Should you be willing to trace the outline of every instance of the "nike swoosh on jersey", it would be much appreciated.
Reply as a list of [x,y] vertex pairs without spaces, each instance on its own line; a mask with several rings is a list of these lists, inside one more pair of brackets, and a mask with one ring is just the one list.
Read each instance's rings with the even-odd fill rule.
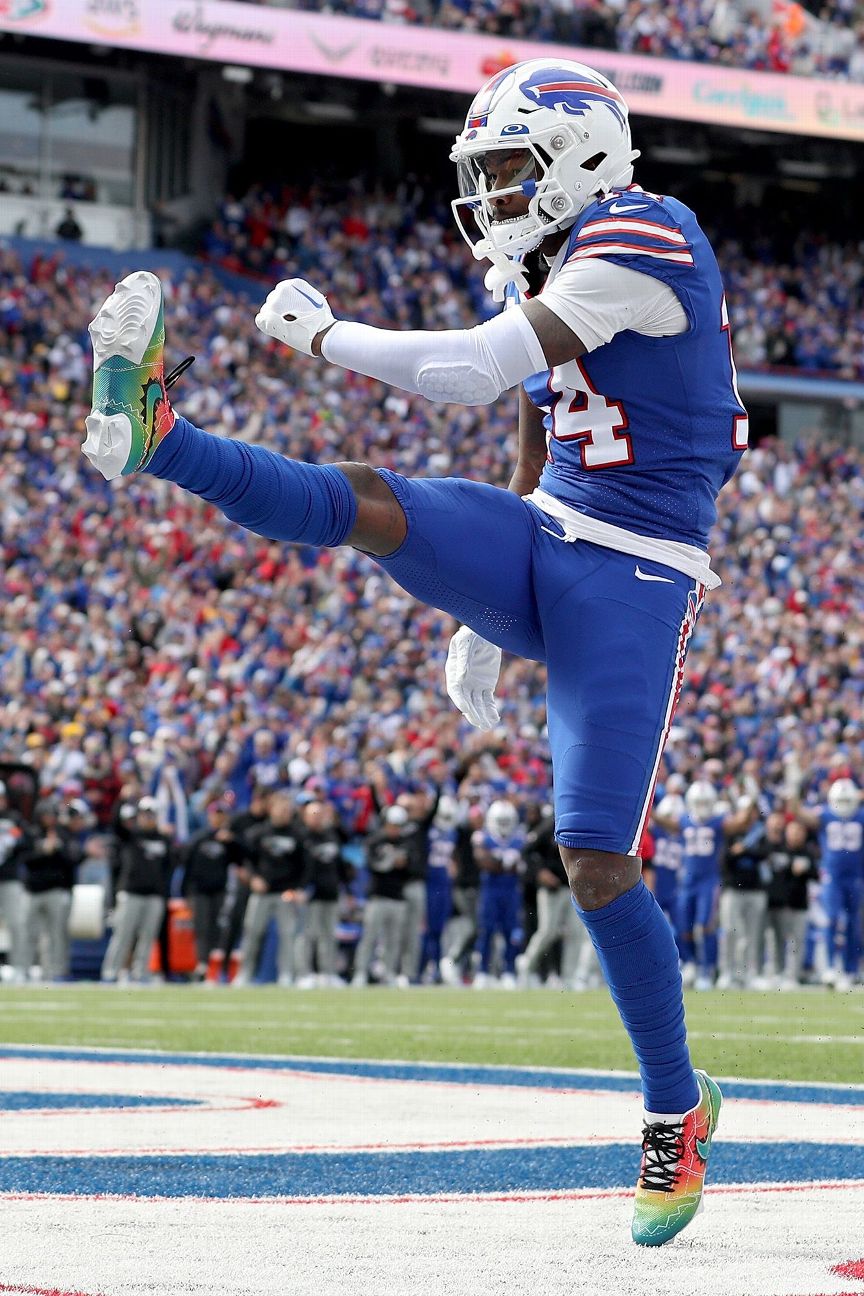
[[616,201],[609,205],[608,210],[610,213],[615,215],[648,210],[650,204],[626,205],[622,206]]
[[665,578],[661,576],[643,572],[637,563],[635,570],[635,574],[636,578],[644,581],[648,581],[664,583],[674,583],[673,578]]

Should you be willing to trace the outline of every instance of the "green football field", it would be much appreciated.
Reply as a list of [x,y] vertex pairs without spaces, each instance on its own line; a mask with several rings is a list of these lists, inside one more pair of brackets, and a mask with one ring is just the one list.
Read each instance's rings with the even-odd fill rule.
[[[629,1044],[606,993],[467,991],[438,989],[394,990],[288,991],[269,987],[238,989],[175,986],[133,989],[70,985],[0,990],[0,1043],[61,1045],[312,1056],[635,1070]],[[820,990],[791,994],[719,993],[689,994],[687,1016],[694,1061],[717,1075],[830,1082],[864,1083],[864,994],[837,995]]]

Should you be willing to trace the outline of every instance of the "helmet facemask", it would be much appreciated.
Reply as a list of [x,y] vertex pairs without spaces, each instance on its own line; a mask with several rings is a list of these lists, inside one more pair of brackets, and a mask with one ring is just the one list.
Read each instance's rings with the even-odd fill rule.
[[[451,204],[458,227],[478,259],[517,258],[537,248],[550,233],[569,227],[596,195],[631,184],[636,153],[632,148],[625,105],[609,83],[605,83],[615,102],[611,113],[607,102],[598,109],[609,117],[600,117],[590,111],[575,113],[561,109],[525,107],[534,102],[519,79],[538,64],[523,64],[511,69],[516,83],[509,91],[505,85],[486,115],[474,116],[476,101],[449,157],[456,163],[460,196]],[[514,174],[490,184],[483,162],[494,153],[523,155],[526,160],[525,174]],[[525,214],[497,221],[494,200],[518,193],[529,200]],[[477,230],[464,217],[470,210]],[[604,93],[597,73],[597,89]],[[531,120],[536,111],[541,118]],[[566,65],[578,70],[581,65]]]

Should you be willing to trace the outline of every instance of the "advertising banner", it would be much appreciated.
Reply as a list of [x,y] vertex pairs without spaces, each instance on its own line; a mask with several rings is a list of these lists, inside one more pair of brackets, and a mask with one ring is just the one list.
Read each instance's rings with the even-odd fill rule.
[[583,49],[325,15],[223,0],[0,0],[0,31],[94,43],[224,63],[473,93],[485,79],[512,63],[531,58],[569,57],[588,63],[609,76],[625,96],[633,113],[795,134],[864,140],[864,85],[734,69],[590,49]]

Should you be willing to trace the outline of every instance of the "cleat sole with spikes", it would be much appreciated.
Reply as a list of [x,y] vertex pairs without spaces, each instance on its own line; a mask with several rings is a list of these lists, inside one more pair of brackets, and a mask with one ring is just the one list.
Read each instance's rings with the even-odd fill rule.
[[87,437],[82,448],[85,455],[107,480],[141,471],[147,466],[161,441],[174,425],[175,416],[167,396],[164,377],[164,320],[162,287],[156,275],[140,270],[122,280],[100,309],[89,327],[94,356],[93,408],[86,420]]

